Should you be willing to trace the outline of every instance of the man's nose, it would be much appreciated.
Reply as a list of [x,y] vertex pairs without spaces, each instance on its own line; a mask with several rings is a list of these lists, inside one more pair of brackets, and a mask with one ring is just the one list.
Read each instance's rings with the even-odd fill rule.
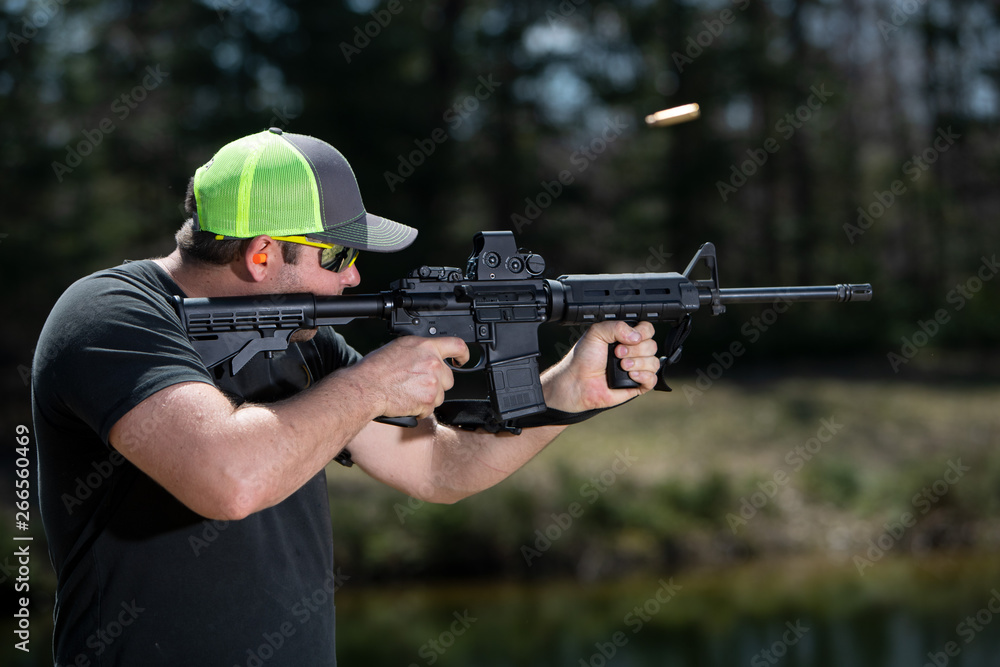
[[356,262],[347,269],[338,274],[342,283],[346,287],[357,287],[360,283],[360,273],[357,267]]

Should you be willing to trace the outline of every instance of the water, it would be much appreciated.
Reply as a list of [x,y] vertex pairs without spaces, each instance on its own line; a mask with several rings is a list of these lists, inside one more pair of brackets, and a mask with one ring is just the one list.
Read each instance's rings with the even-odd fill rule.
[[338,605],[338,655],[342,665],[529,667],[749,666],[828,667],[977,666],[1000,665],[1000,587],[995,566],[989,561],[974,564],[952,561],[934,571],[912,563],[885,564],[879,577],[865,581],[851,567],[819,568],[805,576],[794,566],[756,566],[728,572],[638,579],[585,586],[574,584],[399,587],[375,590],[341,590]]
[[[956,622],[945,615],[921,617],[900,609],[875,609],[844,617],[823,617],[791,611],[771,618],[735,618],[717,626],[710,615],[700,622],[656,623],[628,628],[610,607],[603,615],[579,609],[579,599],[565,598],[558,604],[564,607],[558,619],[545,612],[545,600],[524,601],[511,605],[485,597],[469,596],[459,615],[432,603],[388,620],[339,620],[338,629],[341,664],[415,665],[548,666],[681,666],[784,665],[800,667],[938,665],[1000,665],[1000,632],[988,627],[966,644],[963,638],[943,630]],[[466,631],[456,619],[467,615],[476,620]],[[954,640],[953,657],[944,652],[948,640]],[[927,654],[941,654],[935,664]]]
[[[344,666],[367,665],[410,667],[683,667],[781,666],[796,667],[976,667],[1000,664],[1000,558],[986,556],[881,562],[861,576],[850,563],[832,564],[812,561],[767,562],[736,568],[638,576],[628,580],[595,583],[561,582],[362,586],[348,579],[337,594],[339,663]],[[12,650],[12,641],[0,644],[0,664],[12,667],[50,665],[48,611],[35,612],[30,655]]]

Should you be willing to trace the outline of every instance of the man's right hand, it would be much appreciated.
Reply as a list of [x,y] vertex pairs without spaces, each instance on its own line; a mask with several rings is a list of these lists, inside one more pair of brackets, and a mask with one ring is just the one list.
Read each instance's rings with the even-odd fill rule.
[[414,336],[402,336],[366,356],[363,360],[351,368],[351,372],[360,374],[360,380],[365,383],[365,392],[374,395],[382,408],[380,415],[390,417],[414,416],[418,418],[428,418],[443,401],[445,392],[454,385],[453,372],[445,360],[454,359],[459,366],[469,360],[470,354],[465,342],[455,337],[429,338]]

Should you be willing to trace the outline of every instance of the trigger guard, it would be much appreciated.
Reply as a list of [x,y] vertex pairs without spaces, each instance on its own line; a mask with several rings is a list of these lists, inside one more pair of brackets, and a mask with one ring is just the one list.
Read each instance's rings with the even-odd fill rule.
[[445,359],[445,362],[453,372],[473,372],[481,370],[486,366],[486,358],[484,354],[478,360],[476,365],[472,367],[458,366],[455,365],[452,358]]

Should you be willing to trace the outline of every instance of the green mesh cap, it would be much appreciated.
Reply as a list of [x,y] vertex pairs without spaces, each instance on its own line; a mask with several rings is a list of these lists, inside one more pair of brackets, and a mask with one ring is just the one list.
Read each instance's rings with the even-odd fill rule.
[[277,236],[304,236],[320,242],[333,243],[368,251],[389,252],[400,250],[411,244],[417,235],[416,229],[366,212],[354,173],[342,154],[326,142],[304,135],[285,133],[277,127],[228,143],[206,164],[197,170],[193,180],[196,205],[195,225],[199,229],[230,237],[249,238],[260,235]]

